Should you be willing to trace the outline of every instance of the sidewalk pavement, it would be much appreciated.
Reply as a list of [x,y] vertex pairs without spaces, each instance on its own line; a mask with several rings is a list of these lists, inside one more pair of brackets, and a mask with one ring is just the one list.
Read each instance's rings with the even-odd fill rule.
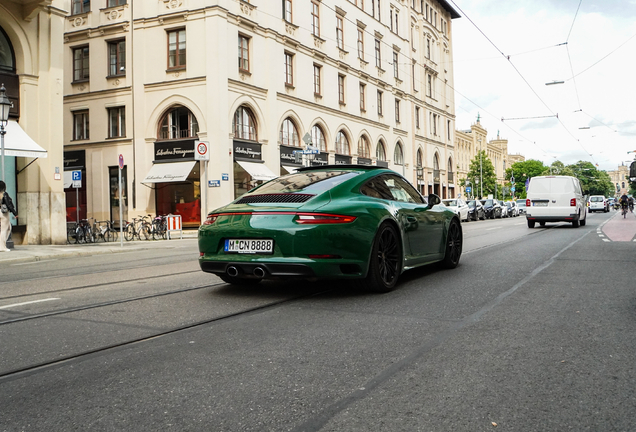
[[197,230],[183,230],[183,240],[178,233],[173,233],[171,240],[154,240],[142,241],[138,240],[127,242],[125,239],[122,247],[119,240],[112,243],[101,242],[97,243],[81,244],[51,245],[17,245],[9,252],[0,252],[0,265],[21,262],[32,262],[49,260],[66,257],[118,253],[162,248],[166,249],[185,246],[192,246],[193,250],[196,250]]

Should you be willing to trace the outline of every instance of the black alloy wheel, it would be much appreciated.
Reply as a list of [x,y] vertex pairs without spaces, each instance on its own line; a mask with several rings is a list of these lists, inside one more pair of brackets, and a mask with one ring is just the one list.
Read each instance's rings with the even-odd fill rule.
[[457,267],[461,256],[463,243],[463,235],[461,226],[454,218],[450,224],[446,240],[446,246],[444,259],[442,263],[443,268],[452,269]]
[[367,276],[359,282],[362,288],[373,292],[384,293],[388,292],[394,289],[401,271],[402,261],[402,249],[398,234],[395,228],[389,222],[381,225],[376,235],[373,246]]

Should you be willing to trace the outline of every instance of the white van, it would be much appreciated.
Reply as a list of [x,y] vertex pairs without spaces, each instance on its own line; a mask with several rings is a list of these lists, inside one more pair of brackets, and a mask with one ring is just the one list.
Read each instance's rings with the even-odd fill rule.
[[531,178],[527,192],[526,207],[526,215],[528,227],[533,229],[537,221],[543,227],[546,222],[571,222],[573,227],[584,226],[586,222],[586,201],[583,195],[580,183],[577,178],[569,176],[541,176]]

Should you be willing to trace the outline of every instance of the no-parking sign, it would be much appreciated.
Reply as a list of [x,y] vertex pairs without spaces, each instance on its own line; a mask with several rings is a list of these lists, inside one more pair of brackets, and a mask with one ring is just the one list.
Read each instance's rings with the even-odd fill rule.
[[202,141],[196,141],[195,144],[195,160],[209,161],[209,143]]

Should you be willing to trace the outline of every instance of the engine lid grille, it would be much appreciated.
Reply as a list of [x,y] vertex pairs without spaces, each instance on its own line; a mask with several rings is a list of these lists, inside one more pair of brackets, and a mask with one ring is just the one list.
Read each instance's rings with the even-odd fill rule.
[[304,203],[310,199],[315,195],[309,194],[286,194],[270,194],[254,195],[246,196],[237,201],[235,204],[243,204],[266,203]]

